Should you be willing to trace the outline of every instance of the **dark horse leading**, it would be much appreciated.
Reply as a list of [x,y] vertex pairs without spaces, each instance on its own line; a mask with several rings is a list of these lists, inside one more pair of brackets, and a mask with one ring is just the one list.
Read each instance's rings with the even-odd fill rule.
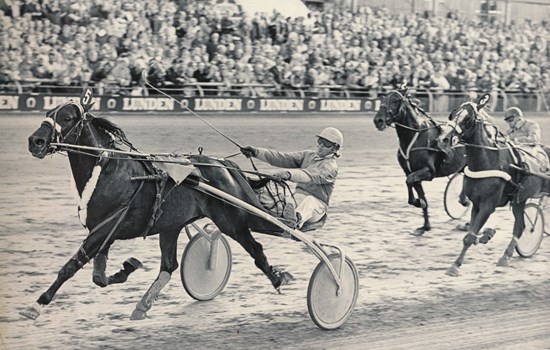
[[[254,259],[256,266],[265,273],[276,289],[290,280],[291,275],[269,265],[261,244],[252,237],[251,228],[263,233],[266,222],[243,210],[198,190],[193,184],[205,178],[210,185],[261,209],[259,201],[246,179],[227,162],[223,163],[205,156],[191,156],[190,160],[200,172],[200,176],[192,176],[192,181],[188,178],[178,185],[170,177],[160,181],[140,180],[132,182],[131,178],[157,178],[159,174],[149,162],[131,155],[117,154],[107,151],[72,149],[68,146],[67,151],[72,172],[80,199],[79,212],[82,223],[90,232],[76,253],[61,269],[52,285],[38,298],[37,305],[33,305],[20,312],[25,316],[33,319],[39,316],[41,307],[49,304],[60,287],[89,261],[94,258],[93,282],[102,287],[112,283],[122,283],[141,264],[135,259],[126,260],[123,270],[108,278],[105,273],[108,250],[114,241],[156,234],[160,235],[161,262],[159,275],[132,312],[132,319],[143,319],[162,289],[170,280],[172,272],[178,268],[177,255],[177,240],[181,230],[188,224],[205,217],[210,218],[222,232],[236,240]],[[122,130],[108,120],[91,115],[88,111],[89,107],[83,95],[81,103],[69,102],[49,111],[41,125],[29,138],[29,150],[33,156],[41,159],[57,150],[51,143],[60,142],[67,144],[114,150],[118,142],[128,145],[134,150]]]
[[[422,208],[424,217],[424,225],[416,230],[414,234],[421,235],[432,228],[429,220],[428,205],[422,185],[422,181],[430,181],[435,178],[451,175],[460,171],[464,168],[466,161],[464,147],[459,145],[444,152],[437,145],[436,141],[441,132],[440,126],[411,100],[406,89],[390,91],[384,98],[379,109],[374,118],[374,124],[379,131],[383,131],[388,126],[395,125],[399,140],[398,161],[406,176],[406,182],[408,190],[408,203],[417,207]],[[413,187],[419,197],[414,197]]]

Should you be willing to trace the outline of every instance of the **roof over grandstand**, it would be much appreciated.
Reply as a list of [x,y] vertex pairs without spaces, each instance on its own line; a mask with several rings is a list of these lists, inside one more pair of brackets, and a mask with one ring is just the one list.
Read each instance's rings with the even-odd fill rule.
[[232,7],[236,6],[240,8],[240,12],[244,12],[248,17],[252,17],[257,13],[262,13],[268,16],[272,15],[275,10],[285,17],[292,17],[290,18],[302,17],[306,18],[309,12],[310,12],[304,3],[300,0],[265,0],[261,1],[255,0],[223,0],[216,4],[215,8],[222,11],[227,10],[230,12]]

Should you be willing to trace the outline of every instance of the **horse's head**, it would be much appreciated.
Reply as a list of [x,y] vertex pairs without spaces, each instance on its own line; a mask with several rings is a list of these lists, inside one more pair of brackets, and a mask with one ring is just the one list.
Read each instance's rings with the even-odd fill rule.
[[439,147],[444,151],[456,145],[457,141],[465,141],[471,138],[475,126],[484,122],[483,118],[479,113],[482,108],[484,108],[489,101],[489,95],[485,94],[476,102],[467,101],[463,103],[457,108],[451,111],[449,117],[449,122],[445,125],[441,127],[441,133],[437,140]]
[[[47,155],[54,153],[56,149],[51,144],[57,142],[72,143],[76,143],[84,125],[87,122],[88,110],[91,106],[88,99],[83,96],[80,103],[75,102],[71,100],[47,112],[46,117],[42,122],[40,126],[28,139],[28,148],[33,156],[42,159]],[[88,95],[91,100],[91,90],[87,90],[89,95]]]
[[393,90],[386,95],[382,100],[380,107],[375,116],[373,121],[376,127],[379,131],[383,131],[386,127],[391,125],[392,123],[399,122],[403,116],[406,109],[409,105],[408,97],[406,97],[407,93],[407,89],[401,89],[399,90]]

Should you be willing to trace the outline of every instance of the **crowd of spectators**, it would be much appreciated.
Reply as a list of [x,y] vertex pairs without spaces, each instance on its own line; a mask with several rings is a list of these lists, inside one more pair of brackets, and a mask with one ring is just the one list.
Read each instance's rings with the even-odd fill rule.
[[66,86],[92,84],[105,93],[143,94],[142,71],[146,72],[149,82],[160,87],[183,88],[186,94],[196,93],[191,83],[217,83],[216,88],[209,92],[220,96],[235,95],[283,96],[301,89],[322,97],[333,91],[326,86],[339,86],[364,96],[374,97],[383,90],[397,87],[405,81],[411,86],[439,91],[501,90],[512,91],[533,91],[541,81],[550,87],[550,22],[518,21],[505,26],[501,21],[461,18],[455,12],[443,17],[433,17],[420,14],[394,14],[386,8],[360,7],[356,13],[335,8],[311,12],[307,18],[286,18],[278,13],[248,15],[219,11],[215,0],[194,1],[184,0],[102,0],[86,1],[64,0],[0,1],[0,83],[43,80]]

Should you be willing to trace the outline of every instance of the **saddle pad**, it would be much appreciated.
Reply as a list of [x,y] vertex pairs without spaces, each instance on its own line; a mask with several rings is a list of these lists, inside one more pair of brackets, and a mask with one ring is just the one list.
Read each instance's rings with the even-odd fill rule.
[[196,169],[188,159],[183,157],[163,156],[156,156],[153,158],[159,160],[159,162],[154,162],[155,166],[160,169],[164,171],[178,184],[180,183]]
[[524,145],[517,146],[522,156],[522,162],[529,172],[536,174],[537,173],[542,173],[544,174],[550,172],[550,162],[547,154],[542,147],[537,145],[531,146],[532,145],[522,144]]

